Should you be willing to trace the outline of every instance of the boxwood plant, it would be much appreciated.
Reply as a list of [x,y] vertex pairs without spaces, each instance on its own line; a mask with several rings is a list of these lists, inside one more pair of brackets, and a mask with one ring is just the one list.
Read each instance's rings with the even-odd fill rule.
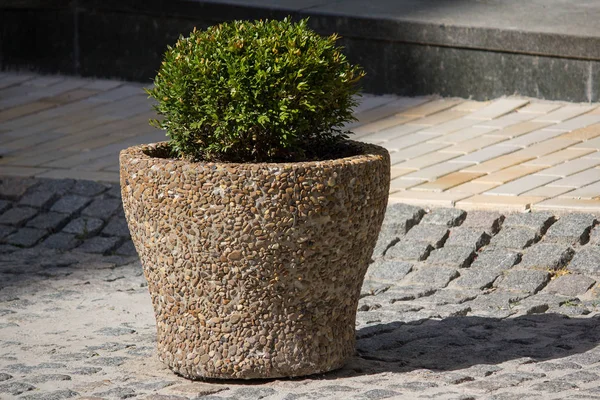
[[348,132],[343,131],[343,125],[353,119],[352,108],[356,105],[357,83],[365,74],[359,66],[351,65],[336,44],[339,36],[322,37],[308,28],[306,19],[296,23],[287,18],[281,21],[236,21],[211,27],[203,31],[195,30],[187,37],[180,37],[176,44],[168,49],[149,95],[157,101],[155,108],[162,119],[152,121],[153,125],[165,130],[170,139],[169,145],[173,156],[199,161],[260,162],[298,161],[328,157],[341,151]]

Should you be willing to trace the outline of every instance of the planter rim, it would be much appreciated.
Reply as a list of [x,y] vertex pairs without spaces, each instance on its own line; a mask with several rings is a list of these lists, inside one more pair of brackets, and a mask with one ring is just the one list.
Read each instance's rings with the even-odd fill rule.
[[312,161],[288,162],[283,162],[279,163],[275,162],[246,163],[224,162],[195,162],[179,159],[157,157],[147,154],[146,151],[167,145],[168,141],[136,145],[121,150],[120,155],[125,156],[131,159],[146,160],[151,160],[154,164],[177,165],[184,166],[197,165],[203,167],[246,169],[256,169],[269,168],[286,169],[309,168],[320,167],[324,165],[331,165],[369,162],[373,160],[389,154],[386,149],[378,145],[350,140],[344,142],[357,146],[360,150],[359,154],[346,157]]

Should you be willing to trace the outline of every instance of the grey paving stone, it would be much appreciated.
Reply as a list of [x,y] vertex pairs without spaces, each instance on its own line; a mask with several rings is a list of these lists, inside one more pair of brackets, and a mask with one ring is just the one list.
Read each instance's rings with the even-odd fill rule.
[[595,276],[600,276],[600,247],[597,246],[587,245],[578,250],[569,264],[567,268],[569,271],[582,273],[583,274],[589,274]]
[[535,230],[523,227],[504,227],[499,233],[490,240],[489,246],[492,247],[515,249],[519,250],[527,247],[536,242],[539,238],[539,237]]
[[582,366],[576,363],[567,361],[568,362],[557,362],[545,361],[537,364],[536,363],[536,367],[548,372],[553,371],[574,370],[578,370],[582,369]]
[[38,181],[32,178],[4,177],[0,178],[0,198],[16,201],[31,187],[39,183]]
[[96,199],[80,213],[84,216],[93,217],[103,219],[107,219],[111,216],[118,210],[122,207],[120,200],[114,199]]
[[454,268],[433,266],[421,266],[419,269],[409,274],[407,277],[406,285],[418,285],[436,288],[439,289],[446,287],[450,281],[459,276],[458,270]]
[[83,367],[74,370],[70,372],[73,375],[92,375],[102,371],[102,368],[98,367]]
[[558,277],[552,280],[546,287],[545,291],[549,293],[555,293],[567,296],[577,296],[582,295],[588,291],[596,282],[595,280],[587,276],[578,274],[566,274]]
[[550,278],[550,274],[546,271],[517,269],[513,269],[506,272],[501,278],[497,286],[498,287],[505,290],[510,290],[522,292],[529,294],[535,294],[546,285]]
[[557,308],[568,299],[567,297],[559,296],[542,291],[532,296],[524,298],[514,305],[514,307],[519,313],[528,315],[544,313],[553,308]]
[[130,232],[127,223],[126,218],[118,216],[114,216],[108,223],[102,232],[104,235],[113,236],[118,236],[126,238],[130,238]]
[[100,232],[100,231],[104,225],[104,221],[100,219],[96,218],[88,217],[80,217],[73,220],[62,229],[62,232],[76,235],[80,238],[90,237],[95,235]]
[[104,196],[120,199],[121,199],[121,189],[119,185],[111,185],[109,189],[104,193]]
[[501,214],[499,212],[491,211],[474,210],[468,212],[465,220],[460,226],[464,228],[471,228],[477,230],[482,230],[491,236],[497,233],[501,227],[505,217]]
[[442,248],[432,251],[425,263],[432,265],[447,266],[455,268],[465,268],[470,266],[475,257],[475,253],[472,247],[454,246],[449,246],[447,245]]
[[589,234],[592,228],[597,221],[594,215],[581,213],[571,213],[563,216],[549,228],[544,238],[545,241],[572,244],[576,243],[581,244],[588,242],[589,238]]
[[71,398],[78,396],[80,394],[69,389],[63,389],[59,390],[45,393],[39,393],[23,396],[22,395],[21,399],[26,400],[59,400]]
[[[430,296],[435,293],[438,288],[433,287],[433,285],[429,286],[417,285],[408,283],[404,283],[400,286],[393,286],[388,290],[384,293],[385,298],[388,302],[392,304],[403,301],[419,299],[420,298]],[[383,299],[384,296],[380,295]]]
[[469,268],[460,271],[460,276],[456,280],[452,282],[452,286],[469,289],[475,289],[482,290],[487,288],[491,288],[494,282],[500,275],[502,271],[482,268]]
[[26,392],[31,391],[36,389],[36,387],[32,385],[27,383],[14,381],[15,382],[10,382],[0,384],[0,394],[4,393],[12,395],[19,395]]
[[385,259],[390,260],[420,261],[426,259],[429,255],[433,248],[428,242],[407,240],[402,240],[388,249],[385,255]]
[[427,301],[437,306],[447,305],[452,304],[461,304],[474,299],[482,293],[478,290],[472,290],[460,288],[461,289],[446,288],[435,291],[436,293],[428,297]]
[[600,245],[600,225],[595,225],[590,231],[589,239],[588,244],[593,245]]
[[58,198],[57,194],[49,191],[35,190],[33,192],[29,192],[23,196],[19,202],[19,205],[32,207],[39,208],[44,208],[48,207]]
[[125,387],[115,387],[115,388],[100,392],[93,393],[94,396],[102,397],[107,398],[111,398],[124,399],[136,397],[138,394],[134,389]]
[[28,191],[29,192],[34,191],[38,191],[49,192],[54,193],[60,196],[67,194],[69,190],[74,186],[76,181],[72,179],[39,179],[39,184]]
[[372,280],[392,281],[396,282],[404,278],[412,269],[413,265],[414,264],[402,261],[382,260],[378,260],[371,264],[368,269],[365,279]]
[[459,209],[453,208],[439,208],[433,210],[422,218],[421,224],[427,224],[440,225],[448,227],[452,227],[460,225],[464,220],[467,214],[465,211]]
[[548,212],[532,212],[530,213],[515,213],[507,214],[503,224],[503,228],[510,227],[525,227],[533,230],[540,234],[544,234],[549,227],[553,224],[556,219],[552,213]]
[[55,212],[62,213],[70,214],[71,215],[77,213],[93,200],[89,199],[91,198],[75,195],[67,195],[62,197],[54,203],[50,210]]
[[68,234],[61,232],[49,236],[40,244],[44,247],[60,250],[69,250],[73,249],[78,246],[82,242],[73,234]]
[[473,262],[471,268],[478,268],[501,272],[510,268],[519,262],[521,258],[521,253],[507,249],[486,249],[485,251],[478,253],[476,258]]
[[121,238],[115,237],[101,237],[97,236],[86,240],[76,249],[80,251],[88,253],[107,254],[118,247],[122,240]]
[[136,331],[136,330],[130,328],[124,327],[106,327],[96,331],[94,332],[97,333],[103,336],[118,336],[129,335],[137,332]]
[[521,268],[533,268],[557,270],[567,265],[574,255],[574,250],[567,245],[561,244],[537,243],[524,251],[521,261],[518,265]]
[[66,381],[71,380],[71,376],[64,374],[43,374],[41,375],[36,375],[28,377],[27,376],[27,380],[29,383],[36,384],[44,383],[54,381]]
[[567,390],[577,389],[579,387],[574,384],[569,382],[559,381],[545,381],[547,382],[536,384],[531,386],[531,390],[545,392],[549,392],[554,393],[561,392]]
[[0,382],[8,380],[12,378],[13,376],[9,374],[5,373],[0,373]]
[[352,398],[364,400],[377,400],[391,398],[400,395],[400,393],[395,391],[384,389],[372,389]]
[[93,181],[85,180],[77,180],[73,187],[71,188],[70,192],[77,195],[89,197],[93,197],[98,195],[108,190],[110,185],[105,184]]
[[13,203],[13,202],[5,200],[1,200],[0,198],[0,214],[5,212],[7,210],[12,207]]
[[64,214],[52,212],[48,212],[46,213],[41,213],[31,220],[27,222],[26,226],[39,229],[44,230],[51,232],[55,232],[59,230],[68,222],[69,218],[69,214]]
[[16,207],[8,210],[3,213],[0,217],[0,224],[16,226],[21,226],[36,215],[37,215],[38,211],[37,209],[29,207]]
[[17,229],[14,227],[4,225],[0,225],[0,240],[4,239],[6,237],[15,231]]
[[21,247],[29,247],[33,246],[48,234],[46,231],[33,228],[21,228],[14,233],[10,235],[5,239],[6,243],[16,246]]
[[600,380],[600,376],[598,374],[588,371],[580,371],[576,372],[573,372],[563,376],[559,379],[568,382],[585,383],[592,382]]
[[466,246],[470,247],[474,250],[477,250],[484,246],[488,244],[490,240],[490,236],[484,231],[480,229],[467,228],[461,226],[461,227],[453,229],[450,232],[448,239],[444,245],[445,246]]
[[423,224],[419,224],[408,231],[405,237],[405,241],[415,241],[426,242],[430,243],[433,247],[438,248],[443,246],[449,234],[449,229],[445,226],[441,225]]
[[118,356],[114,357],[95,357],[87,361],[87,363],[92,365],[99,366],[109,366],[113,367],[122,365],[127,359],[127,357],[123,357]]
[[373,254],[373,258],[377,258],[383,256],[389,247],[398,242],[406,233],[410,229],[420,221],[425,212],[422,208],[410,205],[399,203],[394,203],[387,207],[386,212],[380,233]]
[[130,256],[137,256],[137,252],[133,243],[131,240],[126,240],[122,245],[115,250],[115,254],[119,255]]

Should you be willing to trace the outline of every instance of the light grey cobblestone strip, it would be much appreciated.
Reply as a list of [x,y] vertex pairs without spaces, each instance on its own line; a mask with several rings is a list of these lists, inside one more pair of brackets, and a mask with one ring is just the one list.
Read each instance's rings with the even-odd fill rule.
[[142,270],[128,235],[116,185],[67,180],[0,179],[0,399],[40,400],[77,398],[88,399],[196,400],[235,399],[473,399],[478,400],[505,399],[600,399],[600,234],[597,216],[586,214],[503,214],[495,212],[439,209],[429,210],[398,204],[390,206],[364,285],[356,319],[357,353],[343,369],[328,374],[298,379],[251,382],[190,381],[171,373],[156,358],[154,317]]

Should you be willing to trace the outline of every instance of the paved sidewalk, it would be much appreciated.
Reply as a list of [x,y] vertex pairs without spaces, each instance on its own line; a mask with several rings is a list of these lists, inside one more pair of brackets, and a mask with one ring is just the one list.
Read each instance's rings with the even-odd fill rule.
[[[512,97],[480,102],[461,99],[429,97],[410,98],[365,95],[355,113],[359,121],[350,125],[355,139],[380,144],[390,151],[393,162],[391,200],[423,205],[454,206],[467,209],[480,208],[515,210],[574,210],[595,212],[600,211],[600,111],[598,104],[573,104]],[[0,170],[3,175],[85,179],[118,182],[118,151],[135,144],[164,140],[164,133],[147,125],[148,119],[154,116],[141,85],[107,80],[89,80],[68,77],[0,74]]]
[[81,399],[203,400],[402,399],[472,400],[570,399],[600,399],[600,227],[594,214],[568,213],[558,218],[550,212],[508,213],[440,208],[428,210],[415,206],[394,203],[388,209],[380,238],[365,281],[357,315],[357,353],[341,371],[303,378],[262,381],[191,382],[172,373],[158,362],[155,347],[155,320],[141,265],[133,252],[119,204],[119,186],[88,181],[2,178],[0,184],[0,283],[0,399],[40,400]]

